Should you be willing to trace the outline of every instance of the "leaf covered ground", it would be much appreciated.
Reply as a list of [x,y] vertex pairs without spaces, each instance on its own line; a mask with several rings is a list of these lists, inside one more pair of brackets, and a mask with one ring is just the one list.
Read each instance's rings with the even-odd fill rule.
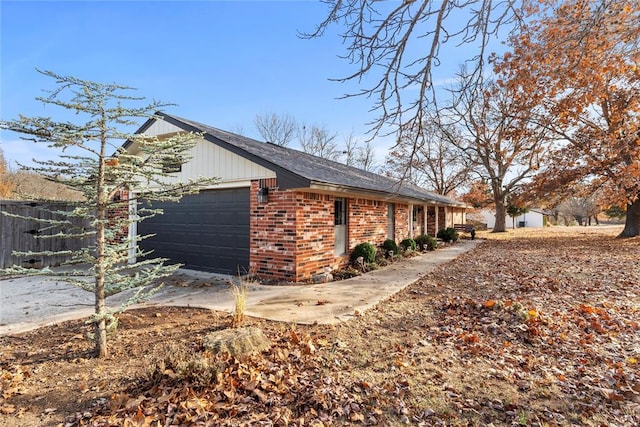
[[88,328],[79,320],[14,336],[0,337],[0,424],[8,426],[52,425],[74,426],[239,425],[495,425],[568,425],[619,426],[640,425],[640,239],[615,240],[619,228],[573,228],[511,231],[500,235],[480,235],[487,241],[353,320],[334,326],[298,326],[247,318],[245,324],[260,327],[272,342],[271,350],[239,360],[224,354],[211,354],[202,346],[205,334],[229,327],[228,315],[199,309],[171,308],[135,310],[123,314],[117,335],[110,340],[112,353],[106,360],[91,359],[91,344],[84,338]]

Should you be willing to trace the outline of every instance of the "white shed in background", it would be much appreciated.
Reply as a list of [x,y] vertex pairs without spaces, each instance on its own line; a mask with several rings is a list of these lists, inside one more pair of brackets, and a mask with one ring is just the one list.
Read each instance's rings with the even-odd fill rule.
[[[545,212],[541,209],[535,208],[528,211],[528,212],[517,217],[513,218],[507,215],[506,222],[506,227],[509,228],[532,227],[536,228],[545,227]],[[487,228],[492,229],[495,225],[495,211],[491,210],[483,210],[481,213],[483,220],[487,225]]]

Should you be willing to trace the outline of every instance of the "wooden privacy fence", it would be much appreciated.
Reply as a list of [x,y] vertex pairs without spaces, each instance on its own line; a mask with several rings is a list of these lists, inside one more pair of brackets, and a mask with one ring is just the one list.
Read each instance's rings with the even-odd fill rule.
[[[73,209],[73,204],[64,202],[43,202],[0,200],[0,269],[15,265],[38,268],[49,266],[56,266],[69,259],[68,255],[52,255],[15,256],[11,254],[15,251],[30,252],[76,250],[91,245],[94,239],[92,237],[76,238],[57,237],[53,238],[37,238],[34,236],[69,232],[63,227],[57,227],[50,230],[44,230],[48,225],[32,220],[7,216],[2,212],[33,218],[53,220],[63,220],[63,216],[51,211],[69,211]],[[71,218],[72,227],[88,227],[89,223],[86,219]]]

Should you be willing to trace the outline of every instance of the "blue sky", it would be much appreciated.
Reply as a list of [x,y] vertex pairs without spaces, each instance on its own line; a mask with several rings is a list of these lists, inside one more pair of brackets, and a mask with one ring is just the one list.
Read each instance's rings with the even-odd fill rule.
[[[376,115],[369,111],[373,101],[363,98],[337,99],[342,95],[359,91],[356,84],[342,84],[328,79],[342,77],[354,71],[354,66],[337,56],[346,53],[337,29],[321,38],[307,41],[298,37],[298,31],[311,31],[326,16],[327,6],[318,2],[304,1],[212,1],[178,2],[162,1],[126,2],[68,1],[62,2],[2,1],[0,5],[1,25],[1,80],[0,117],[5,121],[21,114],[29,116],[43,115],[56,117],[57,111],[34,100],[45,89],[55,88],[53,80],[36,72],[36,68],[104,83],[117,83],[137,88],[137,95],[179,105],[165,109],[170,113],[259,139],[253,123],[256,114],[271,112],[291,115],[301,122],[321,125],[340,134],[339,142],[350,133],[363,136]],[[41,148],[17,139],[16,135],[3,132],[0,145],[8,161],[28,163],[30,158],[48,156]],[[460,61],[449,61],[449,68],[441,71],[441,78],[450,77]],[[378,140],[378,162],[382,161],[389,140]]]

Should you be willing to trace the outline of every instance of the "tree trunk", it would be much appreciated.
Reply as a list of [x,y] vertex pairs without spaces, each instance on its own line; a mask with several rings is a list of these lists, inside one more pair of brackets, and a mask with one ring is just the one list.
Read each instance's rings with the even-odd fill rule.
[[95,282],[95,312],[97,319],[95,326],[95,349],[96,357],[103,358],[108,355],[107,344],[106,311],[106,293],[105,289],[106,261],[106,236],[105,229],[108,216],[108,203],[105,185],[105,157],[107,140],[106,117],[103,110],[101,125],[101,137],[100,154],[98,158],[98,173],[96,181],[96,198],[97,202],[96,217],[96,237]]
[[496,201],[495,206],[496,211],[494,229],[493,227],[493,232],[506,232],[506,208],[505,204],[501,201]]
[[99,296],[99,288],[96,286],[96,305],[95,309],[96,315],[101,316],[98,321],[96,321],[94,330],[95,336],[95,353],[96,357],[101,358],[108,356],[107,345],[107,337],[106,320],[104,316],[106,312],[105,308],[104,285],[101,286],[101,296]]
[[106,209],[101,202],[96,217],[99,219],[96,232],[96,251],[95,274],[95,314],[97,318],[95,325],[95,354],[97,358],[107,357],[107,335],[105,313],[106,315],[105,270],[105,227]]
[[633,202],[627,205],[627,211],[625,225],[623,231],[616,237],[621,238],[626,238],[640,236],[640,197]]

